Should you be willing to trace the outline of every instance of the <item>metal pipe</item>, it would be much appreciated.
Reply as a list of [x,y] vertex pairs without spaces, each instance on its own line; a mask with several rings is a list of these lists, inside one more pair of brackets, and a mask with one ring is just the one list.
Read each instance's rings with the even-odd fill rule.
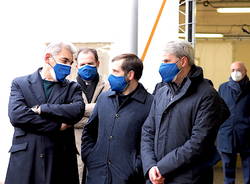
[[162,4],[161,5],[160,9],[158,13],[154,24],[151,32],[145,47],[141,58],[142,62],[144,60],[146,55],[151,42],[155,32],[157,26],[163,10],[165,6],[166,2],[166,0],[163,0]]
[[185,20],[186,25],[185,34],[185,38],[188,42],[192,43],[193,47],[195,44],[195,27],[196,21],[195,17],[196,11],[196,0],[186,0],[186,22]]

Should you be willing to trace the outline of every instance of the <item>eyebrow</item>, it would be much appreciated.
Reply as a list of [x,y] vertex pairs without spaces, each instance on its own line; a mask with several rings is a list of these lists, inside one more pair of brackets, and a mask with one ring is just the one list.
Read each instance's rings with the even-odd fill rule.
[[119,72],[119,70],[115,69],[111,69],[115,72]]
[[174,59],[164,59],[161,61],[167,62],[174,61]]
[[66,62],[70,62],[71,64],[75,61],[69,59],[66,57],[61,57],[62,60],[66,60]]

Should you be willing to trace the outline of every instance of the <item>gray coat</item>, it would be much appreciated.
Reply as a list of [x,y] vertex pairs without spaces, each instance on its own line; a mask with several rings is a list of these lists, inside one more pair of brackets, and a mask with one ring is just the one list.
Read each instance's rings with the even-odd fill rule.
[[211,174],[213,162],[216,155],[216,149],[214,144],[218,129],[221,124],[229,115],[229,111],[223,100],[219,96],[215,89],[204,79],[202,69],[194,65],[191,70],[182,87],[175,92],[168,83],[157,91],[151,109],[150,113],[142,129],[142,136],[141,151],[144,173],[147,178],[150,167],[157,166],[161,174],[166,178],[165,183],[172,184],[204,184],[209,182],[208,174]]

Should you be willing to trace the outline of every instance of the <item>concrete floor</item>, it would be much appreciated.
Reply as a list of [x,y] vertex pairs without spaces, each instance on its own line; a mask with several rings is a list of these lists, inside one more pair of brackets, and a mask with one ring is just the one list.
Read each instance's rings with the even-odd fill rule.
[[[212,183],[217,184],[222,184],[224,183],[223,176],[223,171],[221,165],[220,167],[221,163],[217,164],[220,166],[216,166],[214,169],[214,182]],[[236,180],[235,184],[244,184],[243,181],[242,169],[239,167],[237,167],[236,174]]]
[[[219,163],[214,169],[214,182],[212,183],[217,184],[223,184],[223,173],[221,165],[221,163]],[[243,184],[243,180],[242,171],[240,167],[238,167],[236,173],[236,180],[235,184]],[[0,184],[4,184],[2,183],[0,182]]]

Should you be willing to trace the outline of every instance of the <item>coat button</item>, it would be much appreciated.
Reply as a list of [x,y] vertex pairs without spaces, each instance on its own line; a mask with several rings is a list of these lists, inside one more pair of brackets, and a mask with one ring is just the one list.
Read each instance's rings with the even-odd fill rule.
[[110,141],[113,137],[111,134],[109,137]]
[[40,154],[40,158],[44,158],[44,154]]
[[108,159],[108,164],[111,165],[111,161],[109,160]]
[[115,114],[115,118],[118,118],[119,116],[119,114]]

